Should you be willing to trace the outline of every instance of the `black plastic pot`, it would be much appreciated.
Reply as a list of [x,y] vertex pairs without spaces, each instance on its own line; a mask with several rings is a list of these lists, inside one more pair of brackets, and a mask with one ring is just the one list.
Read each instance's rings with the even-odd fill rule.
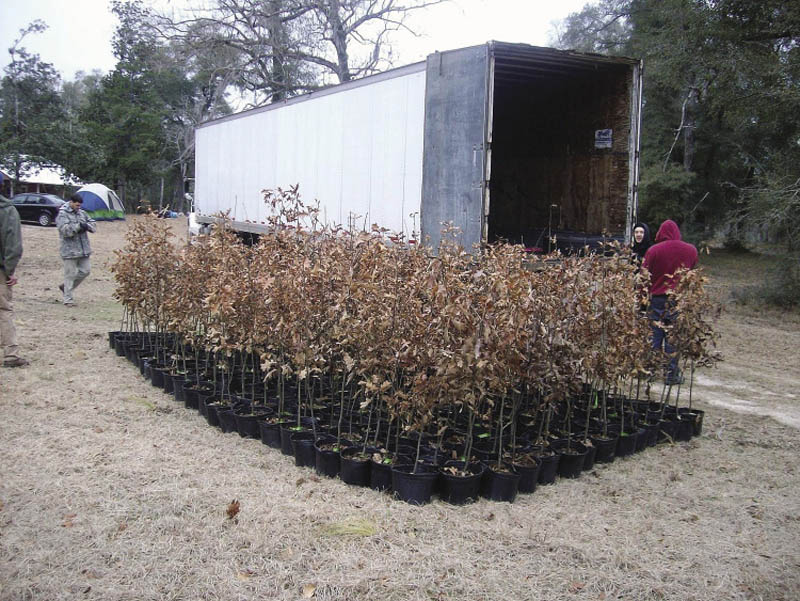
[[210,384],[197,384],[187,381],[184,385],[184,404],[186,408],[198,410],[205,418],[206,412],[204,406],[207,402],[214,392],[214,387]]
[[659,429],[658,442],[672,442],[675,440],[677,432],[677,422],[673,419],[666,418],[659,421]]
[[597,452],[597,448],[592,444],[586,444],[584,441],[584,444],[587,448],[587,453],[583,465],[583,471],[587,471],[591,470],[594,466]]
[[643,425],[639,425],[635,431],[636,441],[636,445],[635,452],[640,452],[644,450],[648,446],[647,442],[648,432],[647,428]]
[[541,458],[535,457],[530,457],[534,462],[532,466],[529,462],[522,463],[518,462],[511,463],[513,467],[520,476],[518,487],[518,492],[531,494],[537,489],[539,474],[542,464]]
[[189,382],[185,382],[183,386],[183,405],[188,409],[199,409],[204,418],[206,415],[206,410],[200,407],[200,403],[201,395],[203,398],[203,405],[204,407],[213,390],[202,390],[197,388]]
[[297,432],[291,435],[291,440],[296,466],[305,467],[315,467],[315,442],[314,433],[310,431],[305,431],[301,432]]
[[257,409],[253,408],[254,413],[248,413],[242,414],[236,413],[235,418],[238,432],[241,437],[246,438],[260,438],[259,422],[264,420],[269,414],[266,410],[262,408]]
[[114,340],[114,345],[115,353],[119,356],[125,356],[128,343],[128,338],[124,335],[117,335]]
[[139,350],[135,344],[131,342],[131,343],[127,344],[125,348],[125,357],[132,363],[136,364],[138,360]]
[[208,424],[214,427],[221,427],[220,421],[218,415],[218,411],[220,408],[227,409],[227,405],[221,405],[210,396],[205,402],[206,412],[205,416]]
[[549,455],[540,455],[541,465],[538,477],[538,484],[545,485],[554,483],[558,472],[558,467],[561,457],[558,453],[553,453]]
[[520,477],[520,474],[512,468],[505,468],[511,471],[495,471],[494,466],[489,464],[484,472],[481,489],[481,495],[489,500],[501,502],[513,502],[517,496]]
[[165,393],[172,394],[174,390],[173,376],[166,367],[163,371],[163,384],[162,386]]
[[637,433],[633,432],[625,432],[620,435],[618,441],[616,451],[616,456],[623,457],[633,454],[636,450],[637,438]]
[[472,457],[484,462],[488,462],[496,458],[496,453],[493,451],[472,447]]
[[320,448],[321,445],[326,446],[330,446],[336,444],[336,436],[318,436],[315,445],[315,469],[318,474],[329,477],[335,477],[339,475],[341,466],[339,450],[331,448]]
[[616,449],[619,437],[615,434],[610,434],[606,437],[599,435],[590,437],[590,440],[596,449],[595,463],[609,463],[614,461],[616,454]]
[[150,380],[150,364],[155,361],[156,358],[143,353],[139,355],[137,362],[141,375],[146,379]]
[[296,422],[294,419],[280,424],[280,431],[281,445],[280,447],[282,454],[289,456],[294,453],[291,441],[291,436],[298,432],[309,430],[302,425],[298,427]]
[[[451,460],[446,462],[440,469],[440,496],[443,501],[456,505],[462,505],[476,501],[480,495],[481,482],[485,466],[479,462],[472,462],[465,465],[464,461]],[[464,471],[464,474],[454,474],[449,468],[453,468]]]
[[694,433],[694,421],[693,417],[682,412],[677,419],[676,434],[675,438],[679,441],[687,441],[691,439]]
[[219,422],[219,426],[223,433],[238,432],[237,427],[235,414],[232,408],[228,407],[223,408],[218,406],[216,410],[216,414]]
[[683,415],[687,415],[691,417],[693,421],[693,436],[697,436],[701,435],[703,425],[704,411],[696,409],[687,409],[683,411]]
[[348,484],[360,486],[369,486],[370,482],[370,462],[369,455],[365,456],[360,456],[361,450],[361,446],[344,448],[340,452],[340,471],[339,475],[341,480]]
[[174,375],[173,378],[173,395],[176,401],[183,403],[185,402],[185,389],[186,381],[183,375]]
[[188,408],[192,408],[197,409],[200,415],[207,418],[208,412],[208,403],[214,401],[215,397],[212,390],[200,391],[194,388],[188,382],[184,387],[184,405]]
[[152,385],[159,388],[163,389],[164,385],[164,372],[163,367],[155,366],[157,365],[150,364],[150,377]]
[[271,423],[264,420],[259,422],[259,432],[262,443],[272,448],[281,449],[281,439],[279,422]]
[[557,453],[561,455],[558,465],[558,476],[565,478],[578,478],[583,470],[583,466],[588,450],[586,446],[581,443],[573,441],[567,443],[567,441],[560,441],[553,444],[553,448]]
[[[381,491],[390,491],[392,488],[392,465],[395,459],[393,458],[390,462],[376,461],[374,458],[370,460],[370,488]],[[411,461],[411,458],[403,458],[407,461]]]
[[115,344],[117,336],[118,336],[125,333],[121,331],[109,331],[108,334],[108,338],[109,346],[111,349],[115,349]]
[[414,464],[404,463],[392,466],[392,487],[397,498],[413,505],[423,505],[428,503],[431,499],[439,474],[430,466],[418,463],[415,468]]
[[639,448],[642,449],[653,446],[657,443],[659,434],[660,426],[658,421],[650,422],[649,420],[642,423],[641,427],[644,431],[644,433],[640,435]]

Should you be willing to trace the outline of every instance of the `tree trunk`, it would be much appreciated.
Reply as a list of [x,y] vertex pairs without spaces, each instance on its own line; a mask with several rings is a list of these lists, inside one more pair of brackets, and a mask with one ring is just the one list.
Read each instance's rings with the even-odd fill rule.
[[696,125],[696,110],[698,102],[698,90],[694,87],[690,89],[686,106],[685,117],[683,125],[684,150],[683,159],[683,166],[686,171],[692,171],[696,149],[695,133]]
[[331,27],[331,40],[335,48],[337,56],[337,75],[340,82],[350,81],[352,77],[349,68],[349,60],[347,48],[347,33],[344,29],[340,14],[340,7],[339,0],[331,0],[327,7],[327,20]]
[[272,95],[271,101],[276,102],[286,99],[288,92],[288,79],[287,74],[288,62],[285,56],[287,48],[288,38],[285,26],[281,20],[281,0],[270,0],[268,22],[269,41],[272,56],[269,77],[271,81]]

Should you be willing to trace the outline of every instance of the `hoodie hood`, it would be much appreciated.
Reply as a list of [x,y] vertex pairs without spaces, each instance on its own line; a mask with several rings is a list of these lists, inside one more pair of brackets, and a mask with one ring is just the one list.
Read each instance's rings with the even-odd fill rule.
[[7,198],[0,194],[0,208],[3,208],[13,206],[13,204],[10,199]]
[[638,222],[634,225],[633,230],[640,227],[644,230],[644,236],[641,244],[645,244],[649,246],[652,242],[651,233],[649,227],[646,223]]
[[655,242],[661,242],[669,240],[681,240],[681,234],[678,226],[673,220],[666,220],[661,225],[656,235]]

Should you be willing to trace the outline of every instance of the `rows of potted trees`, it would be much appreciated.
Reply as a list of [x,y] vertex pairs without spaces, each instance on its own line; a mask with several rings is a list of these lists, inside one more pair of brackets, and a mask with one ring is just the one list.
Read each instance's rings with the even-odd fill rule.
[[[349,482],[391,491],[411,503],[425,503],[435,494],[449,502],[464,503],[481,495],[504,501],[561,477],[576,477],[597,462],[609,462],[663,440],[685,439],[700,432],[703,413],[691,407],[691,392],[681,395],[681,386],[663,386],[653,399],[644,398],[647,385],[662,372],[667,358],[649,348],[650,324],[641,307],[642,277],[625,250],[611,244],[606,253],[564,257],[531,257],[517,246],[501,244],[466,252],[446,230],[437,252],[377,228],[367,232],[322,225],[314,208],[303,204],[296,189],[265,193],[272,210],[268,231],[253,244],[245,244],[223,223],[210,234],[182,247],[171,242],[169,226],[162,219],[137,220],[113,266],[117,296],[126,309],[122,328],[108,339],[118,352],[137,362],[142,372],[221,429],[252,437],[294,456],[297,463]],[[672,298],[675,311],[666,329],[691,377],[697,364],[714,362],[714,333],[708,320],[711,312],[700,271],[684,273]]]

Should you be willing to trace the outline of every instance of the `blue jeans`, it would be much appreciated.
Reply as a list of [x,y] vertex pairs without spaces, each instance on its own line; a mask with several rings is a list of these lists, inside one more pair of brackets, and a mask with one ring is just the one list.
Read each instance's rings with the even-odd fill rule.
[[651,297],[649,317],[651,320],[651,327],[653,335],[652,340],[652,347],[657,350],[661,350],[665,353],[670,356],[666,377],[668,382],[673,379],[678,375],[678,360],[675,354],[675,349],[668,341],[666,331],[657,325],[659,322],[665,325],[669,325],[676,317],[675,310],[668,307],[667,298],[664,294]]

